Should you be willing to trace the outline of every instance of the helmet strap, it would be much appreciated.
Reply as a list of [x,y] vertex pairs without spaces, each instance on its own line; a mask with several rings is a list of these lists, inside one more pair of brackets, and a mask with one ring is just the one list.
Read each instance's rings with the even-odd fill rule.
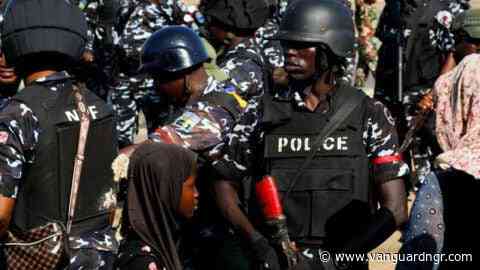
[[192,93],[190,81],[188,75],[185,75],[183,79],[184,83],[183,89],[182,96],[190,98],[190,97]]
[[315,81],[320,80],[322,76],[328,69],[329,62],[326,54],[320,47],[316,47],[315,66],[315,71],[312,77],[313,81]]
[[314,81],[316,81],[322,79],[322,75],[327,72],[329,73],[328,79],[328,83],[334,87],[337,83],[337,77],[336,75],[339,70],[339,68],[334,62],[333,64],[333,60],[330,56],[329,58],[329,53],[321,48],[322,47],[317,47],[316,49],[315,72],[312,77]]

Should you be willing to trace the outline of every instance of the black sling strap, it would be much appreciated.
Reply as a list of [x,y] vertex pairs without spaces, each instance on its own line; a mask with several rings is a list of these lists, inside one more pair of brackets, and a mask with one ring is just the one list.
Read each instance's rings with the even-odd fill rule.
[[[313,148],[312,152],[308,155],[302,165],[300,166],[288,188],[282,200],[282,202],[286,200],[295,186],[304,171],[310,164],[321,145],[325,139],[327,137],[337,129],[348,117],[362,102],[364,99],[359,97],[357,93],[351,94],[353,95],[348,96],[346,100],[329,120],[323,128],[315,139],[313,143]],[[352,91],[359,91],[359,90],[351,88]]]

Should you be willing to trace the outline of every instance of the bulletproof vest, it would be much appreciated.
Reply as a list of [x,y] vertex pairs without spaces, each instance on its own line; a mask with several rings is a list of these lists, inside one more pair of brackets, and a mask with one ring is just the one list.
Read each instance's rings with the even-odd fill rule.
[[[363,141],[363,129],[366,119],[366,97],[360,90],[345,86],[338,89],[331,100],[329,112],[325,113],[301,111],[293,106],[291,101],[277,101],[268,96],[265,102],[265,112],[262,125],[266,126],[264,156],[267,162],[267,173],[275,177],[277,185],[283,204],[290,236],[297,241],[313,239],[326,238],[329,234],[327,228],[335,220],[348,220],[343,215],[343,209],[350,209],[351,205],[359,203],[367,207],[362,207],[370,212],[369,175],[369,162]],[[313,149],[313,143],[320,132],[348,95],[353,95],[357,98],[364,100],[336,130],[325,138],[309,166],[304,170],[287,198],[284,197],[300,167]]]
[[[74,163],[78,143],[80,115],[77,111],[71,81],[67,80],[64,84],[57,84],[57,91],[53,91],[39,84],[34,84],[25,88],[13,98],[27,105],[38,119],[41,130],[38,144],[35,150],[35,161],[31,164],[26,164],[23,177],[13,215],[13,225],[23,230],[27,230],[54,221],[66,224]],[[113,117],[112,110],[99,98],[89,91],[81,89],[86,105],[89,110],[91,120],[84,154],[85,158],[82,169],[75,213],[71,235],[78,235],[84,232],[100,228],[109,224],[108,207],[115,190],[111,165],[117,151]]]

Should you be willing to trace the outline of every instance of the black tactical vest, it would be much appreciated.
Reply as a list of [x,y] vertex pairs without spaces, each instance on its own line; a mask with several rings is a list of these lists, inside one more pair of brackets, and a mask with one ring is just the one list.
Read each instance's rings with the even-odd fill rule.
[[[364,143],[362,141],[367,99],[364,94],[353,88],[341,87],[335,94],[330,108],[330,112],[325,114],[302,111],[293,107],[291,101],[276,101],[269,98],[265,105],[266,109],[263,119],[266,126],[264,155],[267,160],[268,172],[276,178],[278,189],[282,198],[290,236],[295,240],[324,239],[330,234],[327,228],[334,219],[339,219],[343,209],[359,202],[367,206],[370,212],[369,197],[369,163]],[[339,128],[328,136],[312,161],[296,183],[292,191],[284,201],[284,196],[297,172],[312,149],[312,145],[322,128],[344,100],[347,95],[353,95],[357,98],[364,100],[350,115]]]
[[[24,103],[31,109],[39,121],[41,130],[33,164],[28,164],[25,169],[14,211],[12,224],[23,230],[27,230],[47,223],[51,221],[56,221],[66,224],[74,161],[78,144],[79,128],[79,119],[73,94],[71,81],[67,80],[64,85],[59,83],[57,91],[53,91],[39,84],[33,84],[23,90],[13,98]],[[113,160],[117,152],[113,116],[112,110],[100,99],[88,90],[82,90],[86,104],[89,109],[91,120],[85,152],[85,158],[82,170],[74,221],[71,234],[76,235],[99,228],[108,224],[108,203],[115,191],[111,166]]]

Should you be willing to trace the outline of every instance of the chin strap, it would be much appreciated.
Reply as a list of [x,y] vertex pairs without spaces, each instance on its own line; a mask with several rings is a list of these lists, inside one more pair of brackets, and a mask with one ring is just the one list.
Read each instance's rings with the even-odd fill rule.
[[191,89],[190,78],[188,74],[186,76],[185,74],[183,81],[184,81],[184,85],[182,91],[182,96],[185,97],[186,97],[186,104],[189,104],[191,96],[192,96],[193,92]]

